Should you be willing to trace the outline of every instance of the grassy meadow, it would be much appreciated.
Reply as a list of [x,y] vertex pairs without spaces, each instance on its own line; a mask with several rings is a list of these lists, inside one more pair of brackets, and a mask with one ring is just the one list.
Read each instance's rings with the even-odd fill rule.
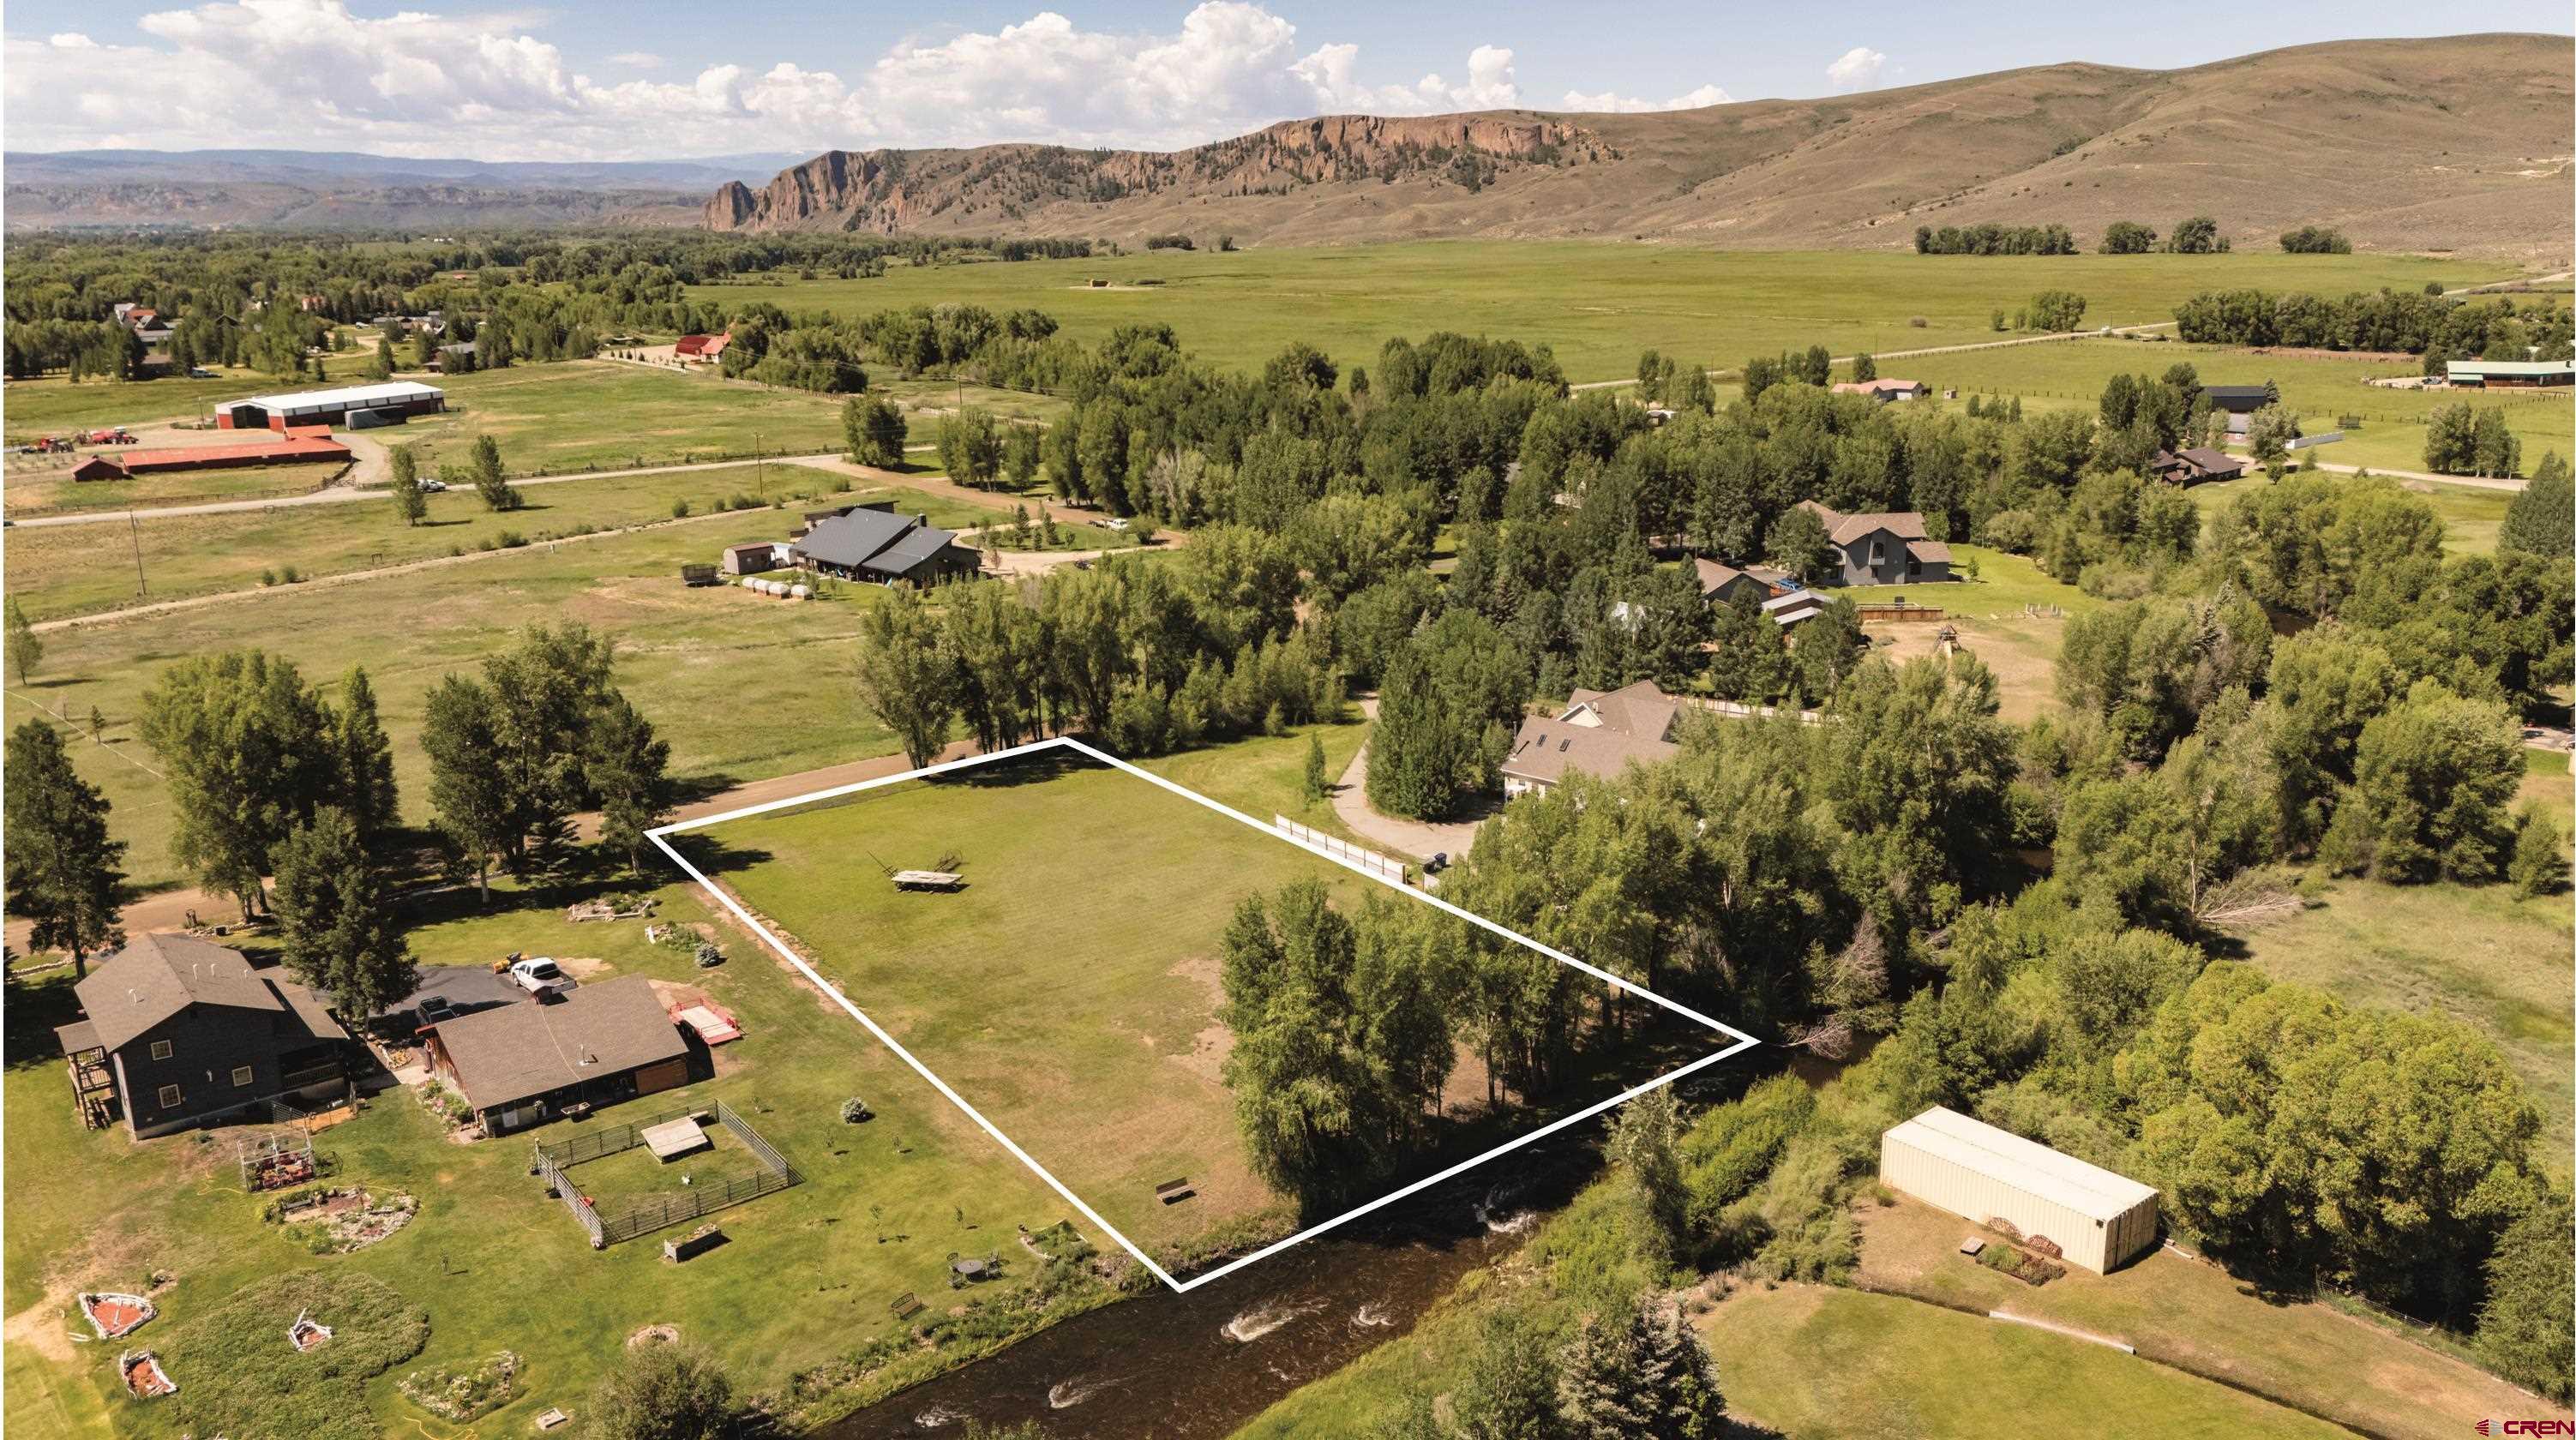
[[[684,588],[677,575],[682,561],[711,561],[723,544],[778,538],[785,532],[783,512],[757,508],[716,519],[557,545],[533,544],[456,564],[423,568],[359,586],[277,586],[234,600],[46,634],[46,655],[31,684],[8,686],[4,721],[12,726],[41,712],[75,724],[74,765],[113,802],[112,832],[133,844],[124,866],[143,886],[172,882],[166,802],[155,759],[135,737],[141,697],[171,660],[255,645],[294,661],[313,681],[334,682],[355,664],[367,666],[393,743],[407,820],[428,820],[426,763],[417,741],[425,693],[447,672],[472,670],[530,623],[581,620],[618,642],[618,682],[673,746],[671,771],[696,791],[892,752],[892,735],[858,706],[850,671],[862,612],[884,592],[867,585],[838,585],[804,605],[767,601],[734,587]],[[101,743],[89,743],[87,718],[94,707],[106,717]]]
[[[513,535],[531,544],[592,531],[671,521],[680,502],[691,508],[679,536],[697,534],[709,525],[767,525],[742,539],[784,538],[801,502],[895,500],[907,513],[928,513],[937,526],[968,529],[993,521],[998,512],[902,486],[869,486],[833,472],[774,463],[527,484],[518,511],[491,512],[471,489],[430,495],[426,522],[410,527],[397,516],[389,497],[241,512],[139,517],[134,527],[53,526],[14,529],[8,539],[7,588],[37,622],[131,605],[255,588],[291,568],[304,579],[502,548]],[[763,502],[729,522],[708,519],[744,500]],[[719,541],[710,538],[689,558],[713,560]],[[148,590],[139,594],[135,572],[138,552]]]
[[[2297,413],[2309,434],[2344,428],[2347,438],[2318,450],[2328,463],[2421,471],[2427,418],[2439,406],[2465,401],[2476,407],[2501,409],[2509,427],[2523,442],[2526,473],[2547,450],[2576,458],[2576,405],[2566,393],[2401,390],[2370,386],[2367,379],[2418,375],[2421,361],[2288,350],[2263,350],[2112,339],[2084,339],[1905,359],[1882,371],[1968,394],[2022,398],[2028,407],[2095,409],[2108,378],[2121,373],[2158,375],[2176,363],[2192,364],[2203,384],[2277,384],[2285,408]],[[2347,414],[2361,420],[2357,428],[2338,425]]]
[[[2352,1003],[2447,1016],[2491,1040],[2513,1066],[2543,1116],[2542,1154],[2555,1157],[2562,1176],[2576,1141],[2576,1030],[2569,1007],[2569,954],[2576,941],[2566,896],[2516,900],[2502,886],[2392,885],[2364,879],[2335,881],[2317,904],[2280,921],[2244,931],[2238,938],[2248,959],[2275,978],[2320,987]],[[2529,752],[2543,767],[2555,761],[2558,795],[2554,813],[2565,816],[2565,755]]]
[[121,480],[77,481],[68,473],[81,457],[17,457],[0,488],[0,501],[10,519],[83,512],[137,510],[147,514],[155,508],[196,503],[289,497],[322,488],[347,467],[345,462],[269,465],[225,469],[152,473]]
[[[2405,1333],[2364,1322],[2325,1302],[2260,1295],[2229,1273],[2172,1249],[2159,1249],[2107,1276],[2069,1266],[2066,1275],[2035,1288],[1955,1253],[1962,1238],[1979,1230],[1971,1221],[1901,1197],[1889,1206],[1861,1206],[1862,1286],[1984,1311],[2000,1310],[2131,1343],[2143,1358],[2201,1373],[2219,1373],[2308,1411],[2378,1434],[2410,1440],[2445,1440],[2465,1429],[2464,1416],[2548,1413],[2548,1407],[2505,1382]],[[1860,1296],[1870,1310],[1899,1305],[1938,1316],[1947,1314],[1905,1299]],[[1997,1332],[1998,1341],[2028,1332],[1963,1316],[1954,1318]],[[2143,1361],[2083,1346],[2134,1371],[2151,1370]],[[1720,1308],[1711,1342],[1723,1331],[1730,1303]]]
[[[698,987],[739,1016],[746,1036],[715,1051],[713,1076],[628,1109],[727,1101],[787,1154],[807,1183],[718,1213],[728,1242],[678,1268],[661,1261],[658,1235],[597,1251],[528,1173],[524,1137],[457,1145],[406,1089],[391,1089],[316,1141],[336,1167],[329,1179],[416,1196],[421,1210],[405,1229],[355,1254],[316,1257],[261,1215],[264,1201],[243,1194],[233,1156],[238,1129],[131,1143],[120,1130],[84,1131],[76,1121],[48,1027],[71,1014],[67,970],[33,982],[9,1006],[5,1078],[8,1171],[6,1429],[29,1438],[105,1432],[162,1440],[180,1433],[183,1408],[131,1401],[115,1381],[113,1345],[72,1343],[71,1293],[84,1288],[140,1289],[156,1269],[176,1276],[138,1342],[156,1345],[182,1387],[211,1383],[221,1358],[187,1346],[189,1322],[266,1276],[301,1267],[373,1277],[430,1313],[428,1348],[365,1386],[377,1432],[438,1440],[520,1433],[549,1405],[579,1412],[589,1388],[639,1327],[668,1323],[717,1352],[746,1393],[785,1395],[792,1375],[901,1330],[887,1307],[905,1291],[929,1300],[925,1325],[965,1299],[946,1288],[948,1255],[1001,1252],[1002,1278],[975,1291],[978,1306],[1016,1310],[1039,1264],[1014,1239],[1069,1217],[1065,1206],[919,1078],[730,923],[714,931],[732,958],[711,972],[643,938],[643,921],[568,925],[556,896],[502,890],[487,913],[456,892],[418,900],[407,939],[421,963],[479,964],[516,949],[572,957],[592,976],[633,974]],[[471,1367],[504,1346],[523,1357],[517,1401],[468,1425],[448,1424],[396,1394],[395,1379],[418,1366]],[[933,1372],[1002,1340],[1006,1326],[985,1337],[897,1347],[895,1364],[854,1399]],[[621,1155],[572,1172],[587,1185],[670,1185],[693,1161],[651,1172]],[[708,921],[693,885],[658,890],[664,921]],[[841,1101],[864,1095],[877,1118],[858,1127],[839,1119]],[[1052,1316],[1108,1297],[1095,1285],[1053,1301]],[[537,1137],[560,1142],[579,1130],[556,1124]],[[280,1351],[291,1313],[274,1317]]]
[[[1355,906],[1373,887],[1347,870],[1133,777],[1079,758],[1048,754],[693,832],[714,859],[710,873],[783,929],[863,1009],[1127,1237],[1151,1252],[1268,1215],[1279,1202],[1242,1155],[1231,1098],[1218,1073],[1232,1037],[1213,1016],[1219,1000],[1217,941],[1239,901],[1304,878],[1324,881],[1341,907]],[[960,870],[968,882],[959,894],[895,892],[880,867]],[[1155,1200],[1156,1185],[1187,1176],[1198,1198],[1173,1207]]]
[[1992,341],[1991,312],[2016,309],[2038,290],[2069,288],[2088,297],[2087,325],[2169,321],[2174,304],[2203,289],[2249,286],[2329,292],[2469,284],[2514,277],[2510,268],[2488,262],[2366,255],[1976,257],[1844,252],[1729,252],[1670,245],[1579,241],[1441,241],[1240,251],[1162,251],[1094,259],[897,267],[874,279],[728,283],[691,292],[725,301],[765,299],[792,310],[822,308],[849,319],[878,309],[950,302],[1045,309],[1073,336],[1091,342],[1128,323],[1169,323],[1187,352],[1224,368],[1255,369],[1293,340],[1317,345],[1343,364],[1370,364],[1386,339],[1452,329],[1551,345],[1574,382],[1629,377],[1643,348],[1730,368],[1752,355],[1823,342],[1839,354]]

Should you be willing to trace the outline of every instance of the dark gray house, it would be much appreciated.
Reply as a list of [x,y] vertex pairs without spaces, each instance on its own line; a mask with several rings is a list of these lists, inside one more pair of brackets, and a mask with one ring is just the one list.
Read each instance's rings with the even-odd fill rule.
[[1859,586],[1950,580],[1951,553],[1946,543],[1928,539],[1920,512],[1879,512],[1845,515],[1813,501],[1801,501],[1799,505],[1821,518],[1840,563],[1838,575],[1830,578],[1830,583]]
[[791,548],[790,560],[800,567],[841,578],[886,584],[905,583],[924,586],[952,579],[972,579],[981,569],[981,553],[958,542],[955,532],[928,525],[926,516],[897,514],[864,506],[815,520]]
[[2227,431],[2232,437],[2245,435],[2252,412],[2277,401],[2277,390],[2270,381],[2259,385],[2212,385],[2203,387],[2201,394],[2209,401],[2212,408],[2225,414]]
[[351,1039],[316,994],[277,971],[256,969],[237,951],[178,933],[136,936],[75,986],[86,1018],[56,1029],[85,1115],[102,1124],[116,1109],[135,1138],[155,1136],[219,1120],[277,1099],[324,1100],[347,1094]]

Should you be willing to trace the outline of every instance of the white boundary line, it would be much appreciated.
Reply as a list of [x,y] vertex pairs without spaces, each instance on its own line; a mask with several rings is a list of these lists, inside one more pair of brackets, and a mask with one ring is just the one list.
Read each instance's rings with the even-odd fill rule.
[[[725,908],[1038,1177],[1175,1292],[1185,1292],[1359,1218],[1733,1056],[1759,1043],[1755,1037],[1434,896],[1368,871],[1208,797],[1070,737],[1057,737],[667,825],[646,832],[655,845]],[[670,836],[735,820],[1052,749],[1067,748],[1152,784],[1593,977],[1732,1039],[1727,1047],[1618,1094],[1188,1280],[1177,1280],[1023,1149],[671,845]]]

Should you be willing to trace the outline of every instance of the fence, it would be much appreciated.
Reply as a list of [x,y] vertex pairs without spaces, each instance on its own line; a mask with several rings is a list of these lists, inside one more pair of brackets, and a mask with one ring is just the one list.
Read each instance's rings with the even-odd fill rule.
[[597,1249],[797,1185],[804,1179],[783,1154],[721,1099],[712,1106],[715,1119],[761,1163],[760,1173],[691,1185],[685,1193],[623,1203],[611,1200],[611,1210],[603,1214],[594,1198],[582,1195],[565,1174],[566,1168],[643,1145],[642,1130],[674,1120],[695,1117],[704,1107],[688,1107],[617,1125],[592,1129],[556,1145],[537,1143],[532,1168],[571,1209]]
[[1380,853],[1361,848],[1274,813],[1274,826],[1289,838],[1366,872],[1399,884],[1407,882],[1406,865]]

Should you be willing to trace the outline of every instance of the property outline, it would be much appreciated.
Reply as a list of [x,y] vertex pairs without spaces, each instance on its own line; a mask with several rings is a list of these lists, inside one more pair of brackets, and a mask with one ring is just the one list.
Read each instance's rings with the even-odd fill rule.
[[[1040,1179],[1174,1292],[1184,1293],[1311,1239],[1736,1055],[1760,1043],[1756,1037],[1428,893],[1377,874],[1204,795],[1069,736],[1060,736],[657,827],[645,832],[655,845],[729,912]],[[1176,1279],[886,1031],[845,994],[679,852],[668,838],[683,832],[1058,748],[1071,750],[1154,785],[1520,945],[1734,1040],[1726,1047],[1621,1092],[1184,1281]]]

